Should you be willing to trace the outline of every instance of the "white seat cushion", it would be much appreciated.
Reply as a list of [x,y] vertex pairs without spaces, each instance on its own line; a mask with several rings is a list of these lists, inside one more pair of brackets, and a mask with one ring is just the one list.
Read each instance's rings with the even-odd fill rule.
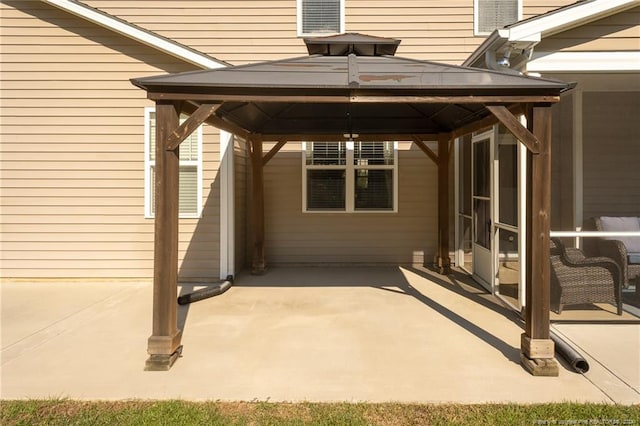
[[[634,217],[613,217],[603,216],[599,219],[601,220],[602,230],[606,232],[640,232],[640,218]],[[615,240],[619,240],[623,242],[628,252],[633,253],[640,253],[640,237],[606,237],[606,239]]]

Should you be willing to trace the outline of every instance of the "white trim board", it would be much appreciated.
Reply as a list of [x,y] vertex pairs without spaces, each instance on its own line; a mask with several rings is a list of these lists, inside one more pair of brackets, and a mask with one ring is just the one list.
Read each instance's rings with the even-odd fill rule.
[[549,52],[539,51],[534,53],[532,58],[527,65],[527,70],[533,72],[555,72],[592,71],[640,71],[640,51],[629,51],[607,52],[598,51],[576,52]]
[[589,0],[572,4],[528,20],[513,25],[509,27],[509,40],[522,40],[540,34],[543,38],[614,14],[620,11],[635,7],[640,5],[640,0]]
[[75,0],[41,0],[42,2],[50,5],[120,34],[180,59],[206,69],[224,68],[228,65],[207,55],[185,46],[177,42],[160,36],[152,32],[139,27]]

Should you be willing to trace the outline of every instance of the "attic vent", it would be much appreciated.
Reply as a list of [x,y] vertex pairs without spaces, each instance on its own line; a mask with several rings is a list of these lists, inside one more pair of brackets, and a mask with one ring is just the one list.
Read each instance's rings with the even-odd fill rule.
[[302,9],[301,13],[302,21],[302,34],[327,33],[339,33],[341,30],[341,22],[340,0],[301,0],[300,5]]
[[486,34],[491,33],[494,29],[499,29],[518,21],[518,12],[520,0],[477,0],[475,13],[476,17],[476,34]]

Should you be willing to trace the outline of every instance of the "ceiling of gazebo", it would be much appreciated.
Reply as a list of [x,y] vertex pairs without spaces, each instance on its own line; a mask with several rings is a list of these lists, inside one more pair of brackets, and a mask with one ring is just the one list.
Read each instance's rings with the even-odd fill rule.
[[481,69],[469,68],[392,56],[399,41],[355,34],[305,40],[310,53],[319,52],[308,56],[220,69],[173,74],[133,79],[133,84],[146,90],[151,100],[185,100],[197,105],[203,103],[223,103],[214,114],[250,133],[283,135],[290,134],[424,134],[447,133],[487,116],[486,103],[509,105],[516,103],[555,102],[568,85],[562,82]]

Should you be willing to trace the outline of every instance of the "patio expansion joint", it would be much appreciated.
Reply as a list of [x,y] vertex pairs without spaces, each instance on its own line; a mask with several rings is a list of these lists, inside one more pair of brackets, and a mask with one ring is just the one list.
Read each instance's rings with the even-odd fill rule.
[[123,289],[91,303],[80,309],[63,317],[1,349],[0,354],[1,365],[4,366],[19,358],[24,354],[41,346],[70,330],[70,328],[64,325],[79,318],[78,324],[84,324],[84,317],[88,319],[96,317],[93,311],[94,306],[107,303],[111,299],[118,297],[125,293],[133,291],[140,288],[138,285],[134,287]]

